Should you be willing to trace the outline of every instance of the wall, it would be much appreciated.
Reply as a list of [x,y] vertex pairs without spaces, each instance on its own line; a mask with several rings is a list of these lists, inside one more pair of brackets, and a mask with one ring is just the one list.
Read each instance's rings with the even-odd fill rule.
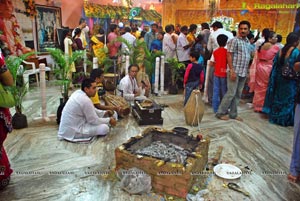
[[[228,16],[233,18],[235,24],[242,20],[248,20],[251,24],[253,29],[262,29],[267,27],[272,29],[285,37],[289,32],[293,31],[296,9],[271,9],[269,10],[253,9],[254,4],[256,3],[273,5],[278,4],[296,4],[298,0],[247,0],[243,1],[237,0],[220,0],[219,8],[214,16]],[[203,22],[210,22],[209,10],[203,6],[206,0],[163,0],[163,20],[162,22],[163,26],[170,23],[174,24],[189,25],[192,23],[199,24]]]

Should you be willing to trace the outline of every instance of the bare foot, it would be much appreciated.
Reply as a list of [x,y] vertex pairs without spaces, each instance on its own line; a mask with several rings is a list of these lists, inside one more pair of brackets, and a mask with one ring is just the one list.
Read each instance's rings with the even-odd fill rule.
[[300,176],[296,177],[298,176],[293,176],[292,174],[288,174],[288,180],[294,183],[296,183],[300,180],[299,179]]

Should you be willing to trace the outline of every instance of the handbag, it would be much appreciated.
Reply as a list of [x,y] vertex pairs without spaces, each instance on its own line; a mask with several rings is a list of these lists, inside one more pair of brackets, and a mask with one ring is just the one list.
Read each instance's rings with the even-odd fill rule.
[[10,91],[6,90],[0,82],[0,107],[7,108],[9,108],[15,106],[15,101],[13,96]]
[[282,77],[289,80],[300,80],[300,72],[296,72],[293,67],[290,67],[288,60],[290,59],[286,59],[286,60],[282,68]]

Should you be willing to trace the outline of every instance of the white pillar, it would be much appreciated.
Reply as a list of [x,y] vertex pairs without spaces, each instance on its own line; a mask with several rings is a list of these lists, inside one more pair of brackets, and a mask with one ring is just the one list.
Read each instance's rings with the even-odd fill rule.
[[164,94],[164,85],[165,69],[164,61],[164,57],[162,54],[160,61],[161,66],[160,67],[160,88],[161,94]]
[[93,69],[97,69],[98,67],[98,58],[97,57],[93,57]]
[[155,68],[155,78],[154,89],[154,93],[158,94],[158,90],[159,78],[159,69],[160,65],[159,67],[160,62],[160,58],[158,57],[156,57]]
[[207,63],[206,72],[205,79],[205,83],[204,94],[202,98],[202,99],[206,104],[208,101],[208,95],[207,93],[208,89],[209,73],[211,69],[210,68],[210,60],[208,60]]
[[125,75],[129,74],[128,73],[128,68],[130,64],[129,61],[130,58],[129,55],[126,55],[125,60],[126,60],[125,63],[126,64],[125,67]]
[[46,64],[43,63],[39,64],[40,81],[41,96],[42,102],[41,100],[42,104],[42,118],[43,120],[47,120],[47,116],[46,99],[46,87],[45,70],[45,65]]

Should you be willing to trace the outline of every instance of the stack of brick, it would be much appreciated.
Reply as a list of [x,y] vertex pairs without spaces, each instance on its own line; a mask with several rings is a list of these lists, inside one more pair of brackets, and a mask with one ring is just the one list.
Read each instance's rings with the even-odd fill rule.
[[[185,198],[196,179],[203,171],[207,163],[208,159],[208,151],[210,142],[209,138],[199,141],[197,146],[191,156],[188,157],[185,165],[179,163],[165,162],[156,158],[145,156],[136,155],[127,150],[128,146],[134,141],[138,140],[142,140],[148,133],[144,133],[143,135],[136,138],[132,138],[128,141],[122,145],[115,149],[116,163],[116,170],[121,169],[129,169],[133,167],[139,168],[144,171],[151,176],[152,186],[155,192],[168,194],[180,197]],[[164,135],[165,131],[160,134]],[[196,137],[192,139],[196,141]]]

